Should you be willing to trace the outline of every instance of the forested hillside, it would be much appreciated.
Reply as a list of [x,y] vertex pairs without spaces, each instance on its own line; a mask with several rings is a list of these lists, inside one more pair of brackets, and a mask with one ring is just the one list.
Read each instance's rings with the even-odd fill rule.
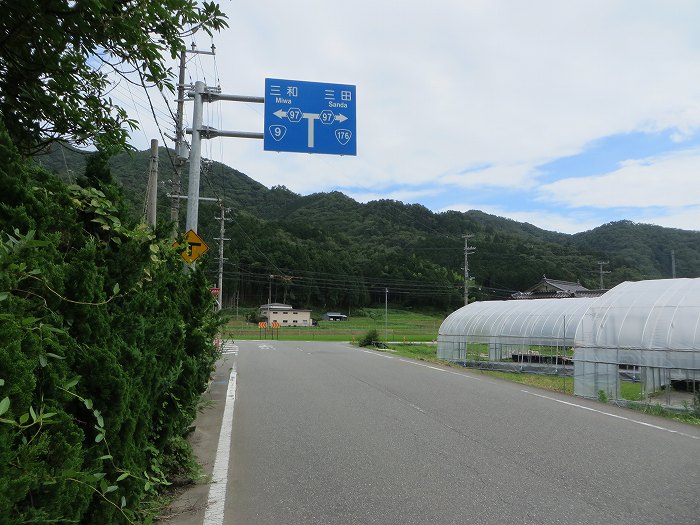
[[[298,306],[345,310],[382,301],[387,287],[393,304],[450,310],[463,302],[464,233],[473,234],[469,244],[477,249],[469,258],[472,300],[502,298],[531,286],[544,276],[579,282],[592,289],[599,288],[599,261],[605,261],[604,287],[609,288],[625,280],[671,277],[671,251],[675,252],[677,277],[694,277],[700,274],[700,233],[621,221],[575,235],[560,234],[478,211],[434,213],[420,205],[383,200],[361,204],[337,191],[301,196],[280,185],[268,189],[248,176],[217,162],[204,162],[201,196],[222,197],[235,220],[227,225],[227,235],[231,240],[225,247],[225,287],[229,304],[238,292],[241,304],[255,305],[266,302],[271,289],[272,300],[291,302]],[[149,152],[115,155],[110,164],[135,210],[142,209]],[[46,167],[66,176],[68,170],[79,171],[86,157],[67,149],[36,158]],[[172,171],[168,151],[160,148],[161,184],[159,218],[167,221],[171,202],[163,195],[171,190]],[[213,248],[218,234],[218,208],[212,204],[201,204],[200,209],[200,232]],[[211,253],[206,264],[212,279],[216,267]],[[180,206],[183,225],[185,204]],[[183,180],[183,194],[188,186]]]

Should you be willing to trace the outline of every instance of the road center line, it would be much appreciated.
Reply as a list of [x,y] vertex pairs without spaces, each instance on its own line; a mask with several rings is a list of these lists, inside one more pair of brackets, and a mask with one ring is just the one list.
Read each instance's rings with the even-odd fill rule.
[[586,410],[637,424],[648,427],[676,434],[698,440],[700,437],[688,434],[667,428],[655,425],[638,420],[633,419],[592,408],[558,399],[544,395],[535,393],[525,390],[521,390],[521,392],[534,396],[553,401],[566,405]]
[[203,525],[223,525],[229,461],[231,442],[233,418],[236,390],[236,382],[237,376],[235,362],[230,375],[219,438],[208,498]]

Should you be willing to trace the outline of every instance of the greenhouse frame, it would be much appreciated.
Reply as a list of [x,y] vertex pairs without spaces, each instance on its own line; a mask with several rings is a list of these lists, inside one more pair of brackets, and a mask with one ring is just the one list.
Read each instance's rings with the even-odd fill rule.
[[[537,369],[543,373],[571,374],[573,368],[574,394],[582,397],[618,400],[651,400],[669,405],[691,402],[700,380],[700,279],[669,279],[622,283],[596,298],[540,299],[478,302],[467,305],[449,315],[441,325],[438,335],[437,357],[469,366],[496,368]],[[687,390],[689,395],[672,395],[671,386]]]

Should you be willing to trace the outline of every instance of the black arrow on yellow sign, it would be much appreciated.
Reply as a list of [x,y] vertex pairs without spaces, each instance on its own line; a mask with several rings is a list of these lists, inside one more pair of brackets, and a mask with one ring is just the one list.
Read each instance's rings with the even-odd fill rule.
[[[189,264],[191,264],[210,249],[205,242],[197,233],[190,229],[185,235],[185,240],[188,248],[181,253],[181,257]],[[172,246],[175,247],[179,247],[180,243],[176,241]]]

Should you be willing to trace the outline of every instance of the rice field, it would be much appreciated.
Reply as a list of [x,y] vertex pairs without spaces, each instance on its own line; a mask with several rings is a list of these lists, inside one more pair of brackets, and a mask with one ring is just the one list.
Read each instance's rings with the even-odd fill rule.
[[405,310],[389,309],[386,317],[384,308],[365,308],[358,314],[353,314],[345,321],[319,321],[317,326],[287,326],[276,329],[260,329],[257,323],[248,323],[242,317],[238,319],[232,317],[223,328],[223,337],[237,340],[261,340],[270,339],[291,340],[356,341],[370,330],[376,329],[382,342],[431,342],[436,340],[439,327],[447,314],[428,314]]

